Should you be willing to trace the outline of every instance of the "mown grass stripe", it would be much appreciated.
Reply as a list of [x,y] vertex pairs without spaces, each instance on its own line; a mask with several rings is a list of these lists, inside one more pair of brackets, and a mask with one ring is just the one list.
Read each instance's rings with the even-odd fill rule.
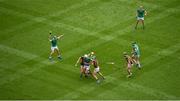
[[[66,56],[66,58],[71,57],[72,55],[75,54],[76,51],[81,51],[83,49],[88,47],[94,46],[94,44],[98,46],[99,45],[107,41],[109,41],[109,39],[107,40],[105,39],[106,41],[102,41],[102,40],[101,41],[100,40],[97,40],[97,42],[88,43],[88,45],[85,46],[79,47],[76,49],[76,51],[73,50],[68,53],[68,56]],[[52,64],[48,62],[48,60],[46,60],[41,63],[45,63],[45,64]],[[31,70],[31,72],[28,73],[29,74],[29,73],[32,73],[33,71],[38,70],[37,68],[35,70]],[[168,11],[171,11],[172,9],[169,9]],[[110,40],[113,40],[114,38],[111,38]],[[161,19],[158,17],[158,19],[155,20]],[[154,20],[150,22],[149,23],[153,22]],[[109,35],[106,36],[109,37]],[[93,45],[92,43],[94,43]],[[166,12],[166,11],[163,11]],[[125,28],[127,30],[127,29]],[[161,17],[162,18],[162,17]],[[128,27],[129,28],[129,27]],[[121,30],[122,31],[122,30]],[[122,35],[122,34],[121,34]],[[26,54],[27,55],[27,54]]]
[[27,19],[31,20],[24,23],[20,24],[16,26],[13,26],[16,28],[6,29],[1,32],[6,33],[10,33],[20,29],[23,29],[24,27],[33,25],[33,24],[42,22],[43,23],[50,18],[55,17],[68,12],[74,9],[80,8],[84,6],[86,6],[90,3],[96,2],[100,0],[86,0],[81,3],[76,4],[71,6],[66,9],[62,10],[58,12],[53,13],[55,14],[46,15],[48,16],[38,17],[27,14],[23,14],[25,13],[18,12],[13,9],[9,9],[2,7],[0,7],[0,11],[6,13],[13,15],[19,16],[22,17],[29,18]]
[[[174,14],[174,9],[172,9],[174,8],[170,9],[166,11],[165,11],[159,15],[162,15],[159,17],[160,16],[153,18],[155,19],[151,20],[145,24],[149,24],[159,19],[162,19],[162,17],[166,17],[170,15],[171,14],[168,15],[167,13],[166,16],[163,16],[164,13],[171,12],[171,10]],[[122,33],[121,35],[125,34],[123,33],[122,32],[124,31],[128,32],[129,30],[128,29],[132,28],[130,27],[126,27],[128,28],[124,28],[127,30],[121,30],[117,32],[121,32]],[[75,93],[72,92],[69,94],[65,95],[65,97],[68,97],[69,95],[69,97],[74,94],[77,92],[73,92]],[[77,97],[77,96],[73,98],[71,99],[76,99]],[[176,47],[180,44],[173,46]],[[87,89],[89,89],[88,86]],[[108,34],[108,36],[109,36],[109,35]],[[126,41],[126,40],[125,39],[125,41]],[[163,51],[164,51],[164,50],[163,49]],[[167,51],[167,50],[166,49],[166,51]],[[149,59],[148,58],[148,60],[149,60]],[[146,61],[147,61],[147,60],[146,59]],[[156,61],[157,61],[157,60],[156,59]],[[86,88],[86,87],[85,86],[85,88]],[[170,98],[171,98],[171,97],[170,96]],[[174,98],[175,98],[175,97],[174,96]]]
[[[159,97],[161,97],[165,99],[177,99],[177,97],[169,94],[167,94],[164,92],[158,91],[144,86],[133,83],[127,82],[122,81],[124,82],[121,82],[118,86],[127,88],[133,90],[142,92],[146,94],[151,95],[158,98]],[[89,86],[94,84],[92,82],[91,84],[83,86],[82,89],[77,89],[76,91],[68,93],[69,94],[64,95],[63,99],[64,98],[68,98],[75,99],[79,97],[80,95],[81,94],[77,92],[89,93],[93,93],[94,90],[95,92],[96,87],[92,86]],[[180,44],[178,44],[180,43],[176,44],[166,49],[161,50],[159,53],[163,53],[168,51],[169,53],[165,55],[167,56],[172,54],[179,50],[180,47],[178,47]],[[159,58],[155,58],[153,57],[158,55],[156,54],[153,55],[145,59],[147,63],[142,65],[144,66],[143,67],[152,63],[155,61],[157,61],[161,58],[157,57]],[[117,81],[118,79],[112,76],[113,75],[115,74],[111,74],[107,76],[106,77],[105,83],[102,84],[106,84],[108,83]],[[152,62],[148,60],[150,59],[148,58],[154,58],[150,60],[154,60]],[[117,87],[113,88],[116,89],[117,89]],[[56,99],[60,99],[62,98],[58,98]],[[105,91],[104,93],[106,93]],[[177,49],[174,49],[175,48]],[[172,50],[173,49],[175,50]],[[170,51],[172,52],[169,52]]]

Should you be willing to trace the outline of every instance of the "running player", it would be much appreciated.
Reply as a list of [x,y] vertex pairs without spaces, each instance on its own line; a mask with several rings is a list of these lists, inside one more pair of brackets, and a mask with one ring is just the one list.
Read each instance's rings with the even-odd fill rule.
[[144,23],[144,16],[148,15],[147,14],[147,11],[142,7],[144,6],[140,6],[140,7],[137,11],[136,15],[137,19],[137,23],[136,24],[135,29],[137,29],[137,26],[140,21],[142,22],[143,28],[144,29],[145,28]]
[[62,59],[62,57],[61,57],[59,49],[57,45],[57,42],[63,35],[58,36],[58,37],[54,35],[51,34],[53,33],[50,33],[49,40],[51,43],[51,50],[50,54],[49,59],[52,60],[52,56],[55,52],[56,50],[58,57],[58,59]]
[[136,42],[133,42],[132,45],[132,57],[135,61],[136,65],[139,69],[141,69],[140,60],[140,51],[139,47]]
[[100,75],[104,80],[105,78],[100,71],[100,67],[99,67],[97,59],[93,59],[95,60],[92,60],[94,68],[93,76],[97,81],[98,84],[100,82],[98,78],[97,79],[97,74]]
[[100,71],[100,66],[99,68],[98,62],[95,55],[94,56],[94,52],[91,52],[90,55],[90,57],[92,61],[93,67],[94,65],[94,70],[93,74],[92,74],[95,79],[96,79],[97,83],[101,82],[100,81],[97,76],[98,73],[104,80],[105,78],[104,77]]
[[80,78],[82,78],[83,74],[85,74],[84,61],[84,56],[80,56],[82,57],[79,57],[75,65],[77,68],[77,64],[80,63]]
[[128,74],[127,76],[128,78],[132,76],[131,67],[132,69],[133,62],[132,58],[125,52],[123,54],[126,61],[127,70]]

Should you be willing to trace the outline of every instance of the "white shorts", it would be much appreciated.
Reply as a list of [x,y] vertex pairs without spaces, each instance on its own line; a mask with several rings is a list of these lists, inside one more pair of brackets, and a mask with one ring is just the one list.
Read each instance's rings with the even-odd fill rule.
[[96,73],[100,72],[100,68],[98,67],[94,69],[94,73]]
[[88,71],[90,70],[90,66],[88,66],[84,65],[85,70]]
[[144,17],[137,17],[137,20],[144,20]]
[[51,50],[53,53],[55,49],[58,50],[59,50],[57,46],[54,46],[56,47],[51,46]]

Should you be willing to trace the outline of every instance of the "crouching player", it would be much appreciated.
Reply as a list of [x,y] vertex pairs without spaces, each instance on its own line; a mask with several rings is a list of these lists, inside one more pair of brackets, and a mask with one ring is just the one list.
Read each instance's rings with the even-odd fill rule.
[[94,56],[94,52],[91,52],[90,55],[91,61],[92,59],[92,63],[94,67],[94,69],[93,74],[92,74],[95,79],[96,79],[97,83],[100,83],[100,81],[97,76],[98,73],[103,79],[105,79],[101,72],[100,73],[100,68],[98,64],[98,62],[95,55]]
[[77,68],[77,64],[80,63],[80,78],[82,78],[83,74],[85,74],[84,61],[84,56],[80,56],[82,57],[79,57],[75,65]]
[[133,60],[125,51],[123,54],[126,61],[127,70],[128,74],[127,76],[128,78],[132,76],[132,74],[131,69],[133,64]]

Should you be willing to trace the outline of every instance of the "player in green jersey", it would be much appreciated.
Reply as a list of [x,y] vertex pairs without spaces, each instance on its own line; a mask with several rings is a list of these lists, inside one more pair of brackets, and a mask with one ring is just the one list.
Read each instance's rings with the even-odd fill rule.
[[145,28],[144,23],[144,16],[148,15],[147,14],[147,11],[142,7],[144,6],[140,6],[140,7],[137,11],[136,15],[137,19],[137,23],[136,24],[135,29],[137,29],[137,26],[140,21],[142,22],[143,28],[144,29]]
[[132,45],[132,57],[135,61],[136,65],[139,69],[141,68],[140,61],[140,51],[139,47],[136,42],[133,42]]
[[57,45],[58,41],[63,35],[57,36],[51,34],[53,33],[50,33],[49,40],[51,43],[51,50],[49,58],[51,61],[52,57],[52,56],[55,52],[56,51],[58,55],[58,59],[62,59],[62,57],[61,57],[59,49]]
[[92,62],[90,58],[86,53],[84,56],[84,64],[85,72],[86,76],[90,76],[88,75],[91,74],[90,67],[91,62]]

